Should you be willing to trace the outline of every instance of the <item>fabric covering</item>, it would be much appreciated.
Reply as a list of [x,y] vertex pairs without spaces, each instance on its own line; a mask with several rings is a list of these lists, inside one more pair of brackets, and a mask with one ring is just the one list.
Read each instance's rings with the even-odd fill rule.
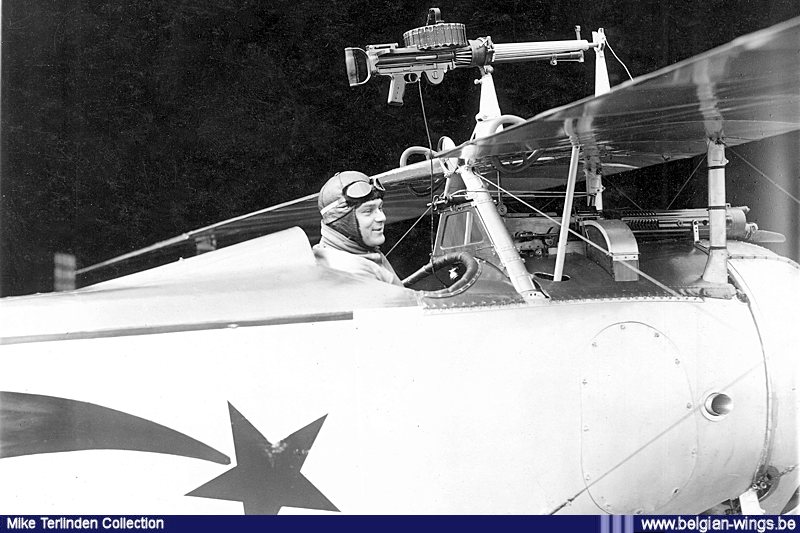
[[323,223],[321,227],[321,241],[313,247],[314,254],[320,264],[338,270],[347,272],[361,278],[374,279],[402,287],[402,283],[384,254],[378,250],[372,251],[366,251],[351,240]]

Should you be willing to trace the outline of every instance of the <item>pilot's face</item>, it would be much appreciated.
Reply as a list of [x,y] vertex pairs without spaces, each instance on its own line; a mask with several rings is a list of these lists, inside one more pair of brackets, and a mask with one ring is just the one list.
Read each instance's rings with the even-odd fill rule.
[[383,199],[376,199],[364,203],[358,206],[355,211],[359,229],[364,244],[370,247],[374,247],[382,245],[385,241],[384,230],[384,226],[386,218],[383,208]]

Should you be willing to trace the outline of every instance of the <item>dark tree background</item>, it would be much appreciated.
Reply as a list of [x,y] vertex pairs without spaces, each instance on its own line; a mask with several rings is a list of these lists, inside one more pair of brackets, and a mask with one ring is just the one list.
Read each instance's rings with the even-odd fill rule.
[[[344,47],[402,41],[402,32],[424,24],[428,7],[439,6],[446,21],[465,23],[470,39],[490,34],[495,42],[574,38],[573,25],[580,24],[587,39],[595,28],[604,26],[611,45],[637,76],[799,14],[797,0],[628,0],[429,1],[411,0],[379,1],[237,0],[157,1],[5,0],[2,5],[2,144],[0,294],[10,295],[52,290],[53,252],[74,253],[83,267],[201,226],[314,192],[333,172],[351,168],[374,174],[394,167],[405,146],[427,144],[416,87],[409,87],[403,109],[386,106],[387,83],[374,82],[358,88],[348,87],[343,58]],[[503,111],[525,117],[583,97],[593,92],[593,53],[588,53],[587,64],[529,64],[499,67],[495,77]],[[456,71],[439,87],[424,87],[425,103],[433,139],[445,134],[461,143],[471,132],[479,92],[471,84],[475,72]],[[626,78],[623,68],[608,55],[612,86]]]

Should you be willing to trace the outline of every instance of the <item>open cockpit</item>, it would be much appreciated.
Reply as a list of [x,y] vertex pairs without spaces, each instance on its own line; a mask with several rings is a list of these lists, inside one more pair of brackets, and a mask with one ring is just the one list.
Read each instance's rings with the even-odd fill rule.
[[[553,213],[533,213],[509,212],[507,199],[496,193],[493,198],[504,227],[539,293],[551,301],[628,298],[688,298],[714,295],[702,278],[708,257],[709,215],[706,209],[684,209],[653,211],[616,210],[576,212],[569,219],[570,231],[564,246],[564,262],[560,279],[554,277],[559,246],[559,222]],[[438,198],[438,212],[441,217],[436,236],[432,264],[409,279],[411,288],[430,291],[433,298],[454,298],[453,305],[484,305],[502,298],[512,298],[516,293],[498,253],[489,226],[472,203],[463,201],[457,192],[452,196]],[[727,239],[747,241],[758,231],[757,226],[746,221],[747,207],[726,207]],[[767,250],[749,243],[740,245],[755,255],[771,254]],[[448,306],[447,301],[439,301],[434,306]],[[473,261],[478,267],[469,268]]]

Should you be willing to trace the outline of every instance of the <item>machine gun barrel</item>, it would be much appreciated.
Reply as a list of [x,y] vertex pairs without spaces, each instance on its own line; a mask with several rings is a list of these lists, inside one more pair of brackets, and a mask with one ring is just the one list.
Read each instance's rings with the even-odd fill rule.
[[[707,237],[710,225],[708,210],[703,208],[660,211],[620,211],[606,210],[605,215],[610,218],[618,218],[627,224],[635,234],[661,234],[665,233],[690,235],[695,231],[699,232],[696,236]],[[726,229],[728,238],[747,240],[759,229],[756,224],[747,222],[746,218],[749,208],[745,206],[733,207],[728,206],[726,214]]]
[[490,63],[507,63],[540,60],[582,60],[583,56],[582,52],[596,45],[585,40],[576,40],[554,41],[544,42],[500,43],[494,45]]

